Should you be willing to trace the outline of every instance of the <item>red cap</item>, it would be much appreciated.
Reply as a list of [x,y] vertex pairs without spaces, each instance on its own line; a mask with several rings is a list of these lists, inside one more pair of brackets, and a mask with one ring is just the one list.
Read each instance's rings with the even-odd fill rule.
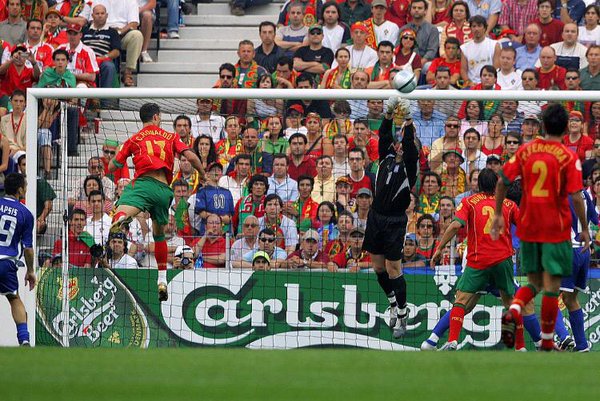
[[366,25],[363,23],[359,21],[359,22],[354,23],[351,28],[351,31],[359,30],[364,32],[367,33],[368,33],[368,29]]
[[81,25],[74,23],[67,25],[67,32],[69,31],[73,31],[78,32],[78,33],[82,31],[82,29]]
[[574,110],[569,112],[569,119],[574,118],[576,118],[582,121],[584,120],[583,117],[582,113],[578,111]]
[[296,111],[302,115],[304,115],[304,108],[299,104],[293,104],[287,108],[288,112],[294,110],[292,111]]

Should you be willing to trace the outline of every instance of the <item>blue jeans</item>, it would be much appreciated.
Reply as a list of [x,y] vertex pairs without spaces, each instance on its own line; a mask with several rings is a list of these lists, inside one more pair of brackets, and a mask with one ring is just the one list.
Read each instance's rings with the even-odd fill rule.
[[115,62],[111,60],[102,62],[100,66],[99,85],[102,88],[112,88],[115,76],[117,72]]
[[241,7],[243,9],[247,9],[256,6],[258,6],[272,3],[272,0],[234,0],[233,5],[237,7]]
[[168,32],[179,32],[179,0],[160,0],[160,4],[167,7],[167,28]]

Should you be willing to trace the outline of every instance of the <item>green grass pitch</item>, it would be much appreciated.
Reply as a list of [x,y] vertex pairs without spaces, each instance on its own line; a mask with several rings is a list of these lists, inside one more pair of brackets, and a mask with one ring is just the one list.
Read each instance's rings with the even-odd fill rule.
[[384,352],[344,349],[312,349],[285,351],[253,351],[242,349],[161,349],[141,350],[65,349],[40,347],[30,349],[8,348],[0,349],[0,396],[3,401],[32,400],[108,400],[112,401],[153,400],[302,400],[311,401],[328,400],[465,400],[595,400],[599,393],[600,353],[563,353],[467,352]]

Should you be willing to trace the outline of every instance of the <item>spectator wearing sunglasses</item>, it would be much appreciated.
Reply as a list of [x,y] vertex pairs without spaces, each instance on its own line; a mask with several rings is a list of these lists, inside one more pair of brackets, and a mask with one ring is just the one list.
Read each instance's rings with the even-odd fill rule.
[[104,168],[105,176],[109,178],[115,184],[122,178],[130,178],[129,168],[125,164],[121,169],[117,169],[113,174],[108,171],[108,164],[111,159],[115,156],[119,145],[119,141],[111,139],[105,139],[102,149],[103,155],[101,158]]
[[243,262],[252,264],[255,253],[261,251],[266,253],[270,258],[271,268],[277,268],[286,264],[287,255],[285,250],[276,246],[276,240],[277,240],[275,232],[271,228],[266,228],[261,230],[258,236],[257,248],[244,254],[243,257]]

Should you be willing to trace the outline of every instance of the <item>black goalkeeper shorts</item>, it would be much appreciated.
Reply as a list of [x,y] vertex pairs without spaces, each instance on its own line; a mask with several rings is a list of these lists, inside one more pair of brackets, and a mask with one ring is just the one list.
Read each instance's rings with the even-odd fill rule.
[[383,255],[387,260],[396,261],[401,259],[403,255],[403,246],[407,223],[407,216],[388,216],[378,213],[372,209],[368,213],[363,249],[375,255]]

